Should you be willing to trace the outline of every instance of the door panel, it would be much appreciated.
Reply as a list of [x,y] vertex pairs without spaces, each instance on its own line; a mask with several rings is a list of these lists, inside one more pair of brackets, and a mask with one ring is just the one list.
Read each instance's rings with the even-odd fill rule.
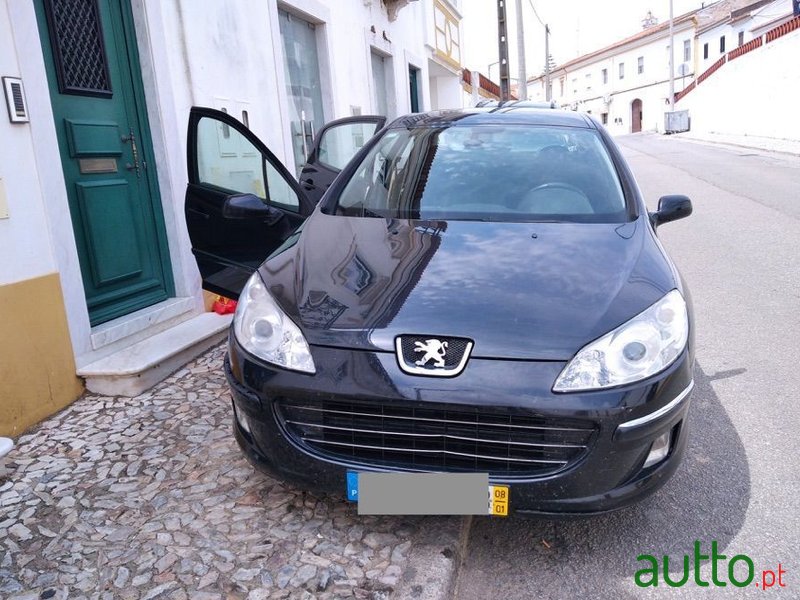
[[[185,202],[187,228],[205,289],[232,298],[237,298],[246,280],[269,254],[287,239],[313,210],[313,206],[291,175],[259,139],[242,124],[228,114],[208,108],[195,107],[190,111],[187,154],[189,178]],[[242,207],[243,196],[248,196],[258,208],[257,200],[263,203],[264,210],[231,210],[231,199],[238,200],[236,206]]]
[[130,6],[128,0],[36,0],[35,4],[72,224],[91,325],[96,325],[164,300],[173,293],[172,277],[150,140]]
[[94,286],[100,288],[124,280],[141,276],[143,269],[143,257],[135,230],[127,225],[135,222],[133,205],[128,182],[121,179],[76,184],[85,237],[89,250],[88,254]]
[[312,151],[301,173],[300,182],[307,195],[316,204],[340,172],[353,157],[385,124],[385,117],[377,116],[356,116],[333,121],[325,125],[316,137]]
[[71,158],[99,156],[122,156],[121,137],[118,123],[114,122],[92,121],[69,119],[65,119],[67,141]]

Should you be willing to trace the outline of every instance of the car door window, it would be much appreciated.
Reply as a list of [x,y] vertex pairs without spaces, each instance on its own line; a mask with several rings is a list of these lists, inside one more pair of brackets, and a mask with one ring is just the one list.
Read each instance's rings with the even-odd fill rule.
[[213,186],[241,194],[248,193],[261,198],[265,203],[274,204],[286,209],[295,211],[299,210],[300,202],[297,193],[279,172],[243,134],[227,124],[210,117],[202,117],[197,124],[197,163],[199,183]]
[[378,124],[370,122],[353,122],[332,126],[324,131],[318,143],[318,161],[326,166],[336,169],[341,170],[375,133]]

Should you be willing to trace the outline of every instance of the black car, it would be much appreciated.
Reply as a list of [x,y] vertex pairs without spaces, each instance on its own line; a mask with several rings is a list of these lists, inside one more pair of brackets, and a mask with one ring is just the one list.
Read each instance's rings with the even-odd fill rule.
[[619,508],[658,489],[676,471],[687,441],[686,419],[693,382],[693,321],[688,290],[655,234],[658,226],[692,213],[685,196],[663,196],[657,212],[649,214],[628,166],[605,129],[587,114],[513,105],[400,117],[373,135],[380,122],[351,120],[330,139],[321,132],[304,174],[318,162],[343,166],[318,205],[254,135],[231,116],[208,109],[193,108],[190,119],[186,219],[205,288],[239,300],[224,367],[233,395],[235,437],[249,459],[269,474],[314,490],[344,493],[348,471],[487,473],[492,486],[508,486],[511,513],[595,513]]

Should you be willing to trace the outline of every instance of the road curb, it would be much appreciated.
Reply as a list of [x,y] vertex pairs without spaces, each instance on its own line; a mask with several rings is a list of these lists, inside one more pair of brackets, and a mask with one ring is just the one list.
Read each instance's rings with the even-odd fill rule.
[[713,146],[718,146],[741,149],[752,150],[767,153],[773,153],[795,157],[800,156],[800,148],[796,149],[782,149],[771,147],[765,147],[756,143],[748,144],[742,141],[723,140],[694,136],[681,133],[671,136],[676,138],[692,142]]
[[409,554],[409,558],[402,578],[391,597],[400,600],[447,600],[455,597],[458,573],[464,560],[466,545],[473,517],[468,516],[460,518],[453,517],[445,520],[439,517],[431,517],[425,523],[421,539],[416,540]]

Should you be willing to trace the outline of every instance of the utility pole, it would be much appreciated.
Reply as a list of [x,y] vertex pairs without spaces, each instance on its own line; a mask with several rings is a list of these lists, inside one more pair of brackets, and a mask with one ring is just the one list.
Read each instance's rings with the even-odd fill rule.
[[670,112],[674,112],[675,85],[674,78],[674,43],[673,20],[673,0],[669,0],[669,35],[670,39],[669,48],[669,69],[670,73],[669,100]]
[[550,70],[549,39],[550,32],[549,25],[545,24],[545,93],[547,102],[551,102],[551,93]]
[[499,54],[501,101],[507,101],[509,98],[509,86],[510,82],[509,77],[507,30],[507,24],[505,0],[497,0],[498,14],[498,36]]
[[524,28],[522,8],[522,0],[516,0],[517,22],[517,41],[518,63],[518,96],[519,100],[527,100],[527,80],[525,55]]

